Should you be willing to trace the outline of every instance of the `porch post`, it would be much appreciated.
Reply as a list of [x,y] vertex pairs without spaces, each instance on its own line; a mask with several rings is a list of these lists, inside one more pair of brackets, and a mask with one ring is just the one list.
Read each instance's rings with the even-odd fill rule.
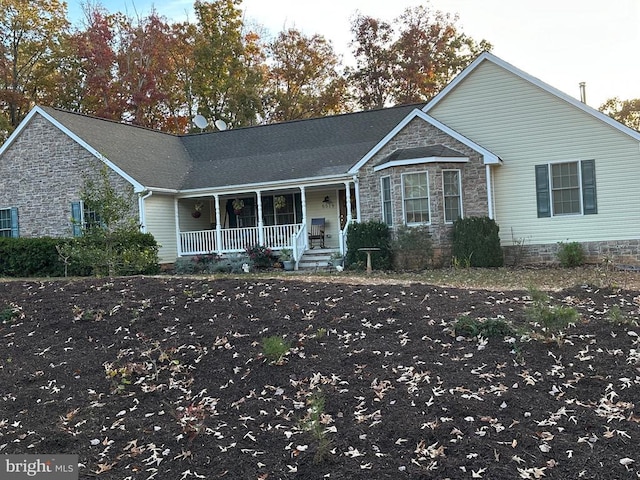
[[261,192],[260,190],[256,191],[257,199],[257,211],[258,219],[257,224],[258,226],[259,244],[263,246],[265,242],[264,227],[262,209],[262,205]]
[[347,227],[351,222],[352,220],[351,207],[350,184],[350,181],[345,181],[344,183],[345,187],[346,207],[346,223]]
[[[302,220],[302,228],[305,233],[304,238],[304,242],[305,250],[308,246],[308,236],[306,232],[307,216],[306,195],[306,191],[304,186],[300,186],[301,198]],[[295,256],[296,261],[295,268],[297,271],[297,263],[298,257],[302,257],[302,253],[297,252],[297,246],[294,242],[293,248]]]
[[306,223],[307,212],[306,211],[306,195],[305,188],[304,186],[300,186],[301,198],[302,218],[302,224]]
[[215,206],[216,231],[215,233],[216,237],[217,254],[221,255],[223,251],[222,238],[222,230],[220,208],[220,199],[219,194],[214,194]]

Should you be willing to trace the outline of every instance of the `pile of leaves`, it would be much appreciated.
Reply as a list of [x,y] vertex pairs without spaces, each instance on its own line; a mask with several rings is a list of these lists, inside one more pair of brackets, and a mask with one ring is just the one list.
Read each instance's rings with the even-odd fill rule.
[[460,289],[421,284],[370,285],[295,279],[134,278],[0,283],[0,454],[31,453],[79,454],[80,478],[127,479],[402,479],[519,479],[620,479],[640,477],[640,412],[638,391],[640,383],[640,292],[581,286],[548,294],[549,312],[576,310],[566,325],[543,324],[530,312],[537,301],[529,292]]

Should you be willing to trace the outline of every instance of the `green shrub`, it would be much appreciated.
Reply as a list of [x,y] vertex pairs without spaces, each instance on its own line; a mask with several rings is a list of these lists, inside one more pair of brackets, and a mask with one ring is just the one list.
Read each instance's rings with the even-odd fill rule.
[[424,270],[428,267],[433,257],[433,247],[430,234],[427,226],[423,225],[412,227],[408,227],[404,224],[395,232],[395,236],[391,243],[391,249],[393,253],[394,264],[394,268],[398,270]]
[[585,259],[585,255],[583,247],[579,242],[571,242],[567,243],[559,242],[558,245],[557,257],[562,267],[570,268],[579,266],[583,264]]
[[68,251],[73,267],[70,274],[82,274],[105,275],[124,275],[155,274],[160,271],[158,260],[158,246],[152,234],[128,230],[112,232],[101,231],[97,229],[90,234],[72,239]]
[[285,355],[290,351],[290,343],[280,336],[270,336],[262,339],[263,355],[273,364],[279,365],[283,363]]
[[454,262],[473,267],[501,267],[503,264],[503,253],[500,245],[499,228],[495,221],[487,217],[469,217],[465,218],[459,218],[454,222],[452,238],[453,256]]
[[532,304],[526,308],[525,313],[530,321],[536,322],[542,326],[547,334],[557,333],[578,320],[579,314],[575,308],[562,305],[551,305],[549,298],[546,294],[534,288],[528,291],[532,300]]
[[[73,239],[59,239],[47,237],[40,238],[0,238],[0,276],[11,277],[62,277],[65,273],[64,264],[58,253],[57,246],[68,246],[73,243]],[[73,262],[71,274],[76,275],[88,274],[77,263]]]
[[357,249],[370,247],[375,248],[380,248],[380,251],[371,253],[372,264],[372,268],[376,270],[389,270],[391,267],[391,259],[390,236],[389,227],[385,224],[381,222],[372,220],[367,222],[357,223],[350,224],[347,231],[347,255],[345,259],[345,266],[352,269],[365,269],[367,255]]
[[246,253],[251,261],[252,261],[254,266],[259,269],[265,268],[269,268],[273,266],[276,260],[276,258],[273,253],[269,248],[262,245],[255,245],[246,247]]
[[473,319],[467,316],[463,316],[456,319],[454,329],[456,336],[474,337],[478,335],[487,338],[498,338],[513,334],[513,329],[505,320],[497,318],[491,318],[483,320],[477,319]]

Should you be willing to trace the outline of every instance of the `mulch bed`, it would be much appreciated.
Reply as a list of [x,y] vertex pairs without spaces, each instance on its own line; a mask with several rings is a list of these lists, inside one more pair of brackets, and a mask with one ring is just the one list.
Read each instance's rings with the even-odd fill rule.
[[[420,284],[349,284],[299,279],[200,279],[170,277],[132,278],[0,282],[0,454],[26,453],[79,454],[80,478],[127,479],[466,479],[628,479],[640,477],[640,336],[640,293],[582,286],[549,293],[552,304],[574,307],[580,314],[578,322],[553,335],[532,322],[528,292],[460,289]],[[455,321],[463,315],[476,319],[504,319],[518,332],[493,338],[463,336],[454,332]],[[270,361],[263,352],[262,339],[280,335],[292,347],[280,362]]]

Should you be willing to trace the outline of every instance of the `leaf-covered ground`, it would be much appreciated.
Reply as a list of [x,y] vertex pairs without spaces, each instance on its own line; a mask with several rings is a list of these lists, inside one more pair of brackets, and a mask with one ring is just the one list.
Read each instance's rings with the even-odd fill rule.
[[[615,479],[640,478],[640,330],[636,322],[640,312],[640,292],[583,286],[550,293],[552,305],[574,307],[580,319],[555,336],[534,323],[529,313],[532,301],[527,292],[459,289],[418,284],[373,285],[294,279],[192,279],[165,277],[0,283],[0,453],[56,453],[79,454],[81,478],[118,479],[449,479]],[[517,331],[504,337],[463,336],[454,331],[455,320],[465,315],[472,319],[504,319]],[[262,340],[280,335],[292,348],[278,363],[264,356]]]

